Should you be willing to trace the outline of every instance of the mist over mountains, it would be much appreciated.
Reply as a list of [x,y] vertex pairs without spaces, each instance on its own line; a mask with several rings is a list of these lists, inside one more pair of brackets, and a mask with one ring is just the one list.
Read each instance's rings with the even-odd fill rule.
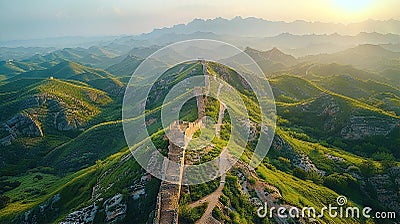
[[22,56],[19,49],[8,49],[18,47],[35,47],[30,50],[31,54],[23,56],[30,56],[47,52],[68,47],[79,47],[88,48],[95,45],[121,51],[126,51],[135,47],[143,47],[162,46],[179,41],[191,39],[211,39],[223,41],[243,49],[250,47],[263,50],[267,50],[276,47],[297,57],[313,54],[338,52],[362,44],[368,44],[381,45],[385,48],[394,51],[400,51],[400,21],[396,20],[379,21],[369,20],[363,22],[347,24],[314,22],[299,20],[293,22],[271,21],[255,18],[246,18],[236,17],[230,20],[218,17],[214,19],[195,19],[187,24],[180,24],[160,29],[156,29],[149,33],[137,35],[131,35],[96,37],[67,37],[27,40],[4,41],[0,43],[1,50],[0,55],[0,60],[15,59],[15,55]]
[[[233,19],[194,20],[188,24],[155,30],[147,34],[112,37],[70,37],[35,40],[0,42],[0,171],[0,223],[165,223],[159,214],[174,214],[181,224],[194,223],[208,223],[201,220],[215,220],[210,223],[364,223],[364,218],[326,217],[314,219],[285,219],[275,216],[260,220],[257,215],[257,209],[260,204],[272,202],[275,207],[299,208],[310,205],[320,211],[324,205],[333,203],[340,194],[349,198],[349,206],[361,207],[368,206],[377,211],[391,211],[400,214],[400,63],[400,42],[399,21],[367,21],[363,23],[345,25],[296,21],[291,23],[266,21],[261,19],[237,17]],[[142,115],[123,120],[122,113],[125,96],[131,97],[127,88],[139,90],[152,86],[147,98],[133,103],[129,108],[134,110],[145,103],[144,130],[160,153],[182,160],[184,165],[202,164],[220,156],[231,137],[231,117],[224,104],[231,106],[232,110],[241,110],[238,103],[229,99],[225,102],[204,95],[204,101],[197,101],[195,96],[176,110],[180,122],[193,122],[200,118],[199,110],[217,123],[216,130],[201,128],[194,133],[185,154],[169,153],[172,148],[162,122],[162,109],[170,91],[194,77],[206,75],[212,77],[219,91],[227,89],[230,97],[231,88],[239,93],[248,113],[248,121],[243,121],[250,131],[249,139],[241,159],[222,177],[202,184],[177,187],[162,184],[160,180],[145,171],[132,155],[144,142],[132,147],[127,145],[122,124],[133,124],[142,120]],[[228,48],[195,46],[162,54],[163,62],[157,62],[151,69],[165,68],[169,62],[197,53],[195,60],[171,65],[154,84],[151,72],[132,75],[147,57],[168,44],[196,38],[220,40],[242,48],[263,71],[274,96],[277,118],[272,146],[260,165],[253,172],[245,165],[260,140],[260,101],[254,96],[248,83],[238,72],[221,63],[199,59],[205,53],[228,53]],[[181,88],[182,92],[169,103],[176,104],[193,90]],[[393,217],[384,222],[380,219],[371,219],[369,223],[398,223],[400,217]],[[135,136],[143,136],[141,131],[131,130]],[[235,61],[236,57],[227,55],[227,59]]]

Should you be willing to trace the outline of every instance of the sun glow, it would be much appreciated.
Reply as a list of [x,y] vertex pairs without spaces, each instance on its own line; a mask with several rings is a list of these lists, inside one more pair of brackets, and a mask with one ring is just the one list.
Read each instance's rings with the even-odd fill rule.
[[361,13],[365,11],[371,6],[372,2],[372,0],[333,0],[334,5],[335,5],[342,10],[349,13]]

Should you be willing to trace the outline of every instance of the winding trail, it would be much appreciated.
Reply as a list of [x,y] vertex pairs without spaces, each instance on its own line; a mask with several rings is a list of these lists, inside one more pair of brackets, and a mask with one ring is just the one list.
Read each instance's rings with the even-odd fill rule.
[[207,202],[208,204],[207,208],[202,216],[196,223],[209,223],[206,221],[212,217],[212,211],[219,201],[219,197],[221,196],[223,187],[224,187],[226,174],[223,174],[221,177],[220,184],[218,188],[212,193],[188,205],[188,208],[194,208],[199,206]]
[[[226,174],[225,173],[221,175],[221,177],[219,187],[212,193],[196,201],[189,204],[188,208],[192,209],[201,205],[204,203],[208,203],[207,207],[205,211],[202,216],[196,223],[200,224],[207,223],[219,223],[216,219],[212,217],[212,212],[219,202],[219,198],[222,194],[222,191],[224,187]],[[220,132],[226,106],[223,102],[219,100],[219,96],[222,87],[224,86],[220,82],[217,93],[217,98],[219,101],[220,105],[218,119],[217,123],[215,127],[215,135],[220,138]],[[205,62],[202,62],[203,67],[203,71],[205,75],[208,75],[208,72],[206,68]],[[226,152],[226,148],[224,148],[221,153],[222,154],[225,150]]]
[[[160,189],[157,200],[157,212],[153,223],[178,223],[178,218],[179,200],[181,188],[181,184],[184,163],[185,149],[194,131],[188,129],[184,131],[184,147],[182,148],[178,147],[170,142],[168,157],[173,160],[177,160],[181,167],[169,167],[168,163],[164,172],[172,174],[174,170],[180,172],[176,177],[178,184],[175,184],[165,181],[161,183]],[[212,193],[195,202],[188,205],[189,208],[194,208],[201,205],[207,201],[208,205],[203,215],[196,223],[219,223],[216,219],[212,217],[212,211],[219,203],[219,198],[222,194],[225,183],[226,174],[222,174],[218,188]],[[205,112],[205,98],[201,92],[201,88],[195,88],[194,93],[197,97],[198,116],[198,120],[192,124],[193,129],[201,128],[201,118],[206,115]],[[223,86],[220,82],[218,89],[217,98],[220,103],[220,105],[217,124],[215,126],[215,135],[219,138],[223,118],[226,107],[226,105],[218,99],[221,89]],[[205,61],[201,61],[205,78],[205,96],[210,92],[210,83],[209,76]],[[175,123],[177,124],[171,125],[170,130],[175,129],[176,132],[179,132],[179,122]],[[227,153],[227,148],[225,147],[220,154]],[[189,123],[189,127],[191,127],[191,123]]]

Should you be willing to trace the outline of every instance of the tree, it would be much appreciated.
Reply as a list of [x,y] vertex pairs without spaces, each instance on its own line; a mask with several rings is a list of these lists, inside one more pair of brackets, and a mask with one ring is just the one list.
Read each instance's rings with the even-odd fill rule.
[[366,160],[361,163],[359,167],[361,172],[365,177],[369,177],[377,173],[377,169],[378,170],[375,164],[372,160]]
[[383,169],[385,169],[385,170],[392,167],[396,165],[395,159],[393,155],[393,154],[385,152],[377,152],[372,155],[372,157],[373,159],[379,161],[382,165]]
[[298,167],[297,167],[293,169],[293,175],[303,180],[306,180],[307,178],[307,172],[304,170]]
[[34,176],[33,179],[39,181],[37,180],[42,180],[43,178],[43,176],[42,176],[38,174]]
[[323,182],[322,175],[319,173],[315,171],[309,171],[311,172],[307,173],[307,179],[311,180],[315,183],[318,184],[322,184]]
[[359,187],[358,183],[356,179],[350,175],[346,173],[342,174],[336,173],[334,173],[324,178],[324,185],[336,191],[344,193],[348,193],[352,189],[356,189]]
[[4,195],[0,195],[0,209],[4,208],[5,207],[6,207],[10,200],[10,199],[9,197]]
[[96,167],[99,169],[103,167],[102,161],[100,160],[96,160]]

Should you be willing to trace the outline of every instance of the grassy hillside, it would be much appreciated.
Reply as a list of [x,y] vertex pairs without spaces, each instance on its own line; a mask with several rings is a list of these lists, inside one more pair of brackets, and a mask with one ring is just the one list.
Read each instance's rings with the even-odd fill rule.
[[62,79],[75,80],[91,84],[93,87],[98,88],[113,94],[119,93],[123,85],[119,80],[109,73],[101,69],[87,67],[72,61],[61,61],[61,62],[49,68],[42,70],[38,70],[22,73],[6,81],[14,81],[19,79],[34,78],[51,78]]
[[331,54],[325,54],[314,56],[308,56],[303,58],[302,60],[307,61],[313,61],[321,63],[336,63],[346,65],[352,65],[359,69],[369,70],[377,72],[380,72],[385,69],[394,68],[398,68],[400,53],[391,51],[377,45],[368,44],[365,44],[352,48],[339,52]]
[[305,80],[295,76],[286,75],[282,75],[269,80],[271,86],[274,93],[275,100],[279,102],[288,103],[295,103],[308,100],[315,98],[321,94],[322,92],[314,86]]
[[[225,223],[278,223],[278,218],[260,219],[255,213],[265,197],[277,206],[294,207],[313,206],[318,209],[328,204],[334,204],[338,195],[345,195],[349,200],[348,204],[359,207],[370,206],[376,211],[396,211],[400,203],[398,196],[400,170],[399,166],[400,122],[400,89],[389,80],[396,78],[392,69],[383,73],[360,70],[350,65],[335,64],[330,61],[319,63],[311,57],[296,65],[299,60],[276,49],[265,52],[247,49],[264,70],[274,70],[272,77],[268,76],[275,97],[278,114],[276,132],[271,148],[261,165],[252,171],[242,162],[249,160],[258,141],[260,116],[258,101],[249,86],[236,71],[214,62],[205,62],[205,68],[209,75],[221,78],[235,88],[244,102],[247,110],[238,111],[239,115],[249,112],[251,136],[241,160],[225,176],[203,184],[183,187],[179,209],[182,223],[191,223],[209,211],[211,217]],[[153,220],[160,181],[145,172],[135,160],[126,145],[122,122],[140,122],[140,116],[121,121],[123,84],[143,58],[158,48],[136,48],[126,57],[108,47],[94,47],[89,49],[77,48],[64,49],[0,67],[5,74],[0,84],[1,138],[12,136],[11,144],[0,145],[0,223],[19,223],[24,222],[55,223],[63,221],[77,223],[86,218],[95,223],[145,223]],[[160,112],[164,98],[174,85],[187,78],[203,74],[203,61],[191,61],[174,66],[159,78],[151,88],[146,104],[145,119],[150,138],[162,153],[168,152],[168,140],[161,125]],[[229,138],[231,127],[229,113],[225,111],[219,139],[212,131],[200,130],[194,134],[192,144],[200,150],[186,153],[186,162],[205,162],[219,155]],[[396,60],[397,55],[371,46],[361,46],[338,54],[355,55],[361,53],[367,55],[378,53],[376,57]],[[184,104],[178,116],[183,120],[192,121],[198,118],[197,103],[194,97]],[[321,223],[378,223],[382,220],[346,219],[324,217],[315,219]],[[205,111],[214,121],[218,120],[220,103],[211,98],[206,100]],[[133,84],[134,88],[143,88],[148,77],[142,76]],[[232,99],[227,99],[233,110],[238,110]],[[310,222],[310,220],[291,219],[287,222]],[[202,142],[210,139],[212,143],[206,146]],[[189,91],[182,91],[182,95],[174,99],[178,100]],[[212,197],[215,203],[206,200]],[[374,55],[372,61],[378,62]]]
[[33,64],[26,63],[12,60],[8,60],[10,61],[0,61],[0,75],[5,77],[4,78],[4,79],[9,78],[15,75],[25,72],[33,70],[37,70],[44,69],[43,67]]
[[322,80],[318,82],[321,86],[334,92],[353,98],[358,99],[378,108],[381,108],[389,112],[393,112],[398,115],[400,113],[399,109],[400,104],[399,103],[400,91],[399,89],[384,83],[380,83],[376,81],[368,80],[367,81],[355,78],[351,76],[345,75],[341,75],[339,76],[333,76]]
[[11,95],[2,96],[5,103],[0,106],[7,112],[1,115],[1,120],[3,121],[21,110],[21,109],[25,110],[34,107],[40,107],[40,103],[36,104],[32,104],[33,97],[43,97],[57,101],[60,105],[70,109],[75,108],[74,113],[77,119],[88,120],[99,113],[99,107],[111,102],[112,100],[105,92],[77,83],[59,80],[54,78],[52,79],[30,79],[14,81],[4,85],[4,88],[8,88],[8,92],[15,92]]
[[131,77],[131,76],[135,70],[144,59],[132,55],[128,55],[125,59],[120,62],[109,67],[106,70],[112,74],[113,74],[118,77]]

